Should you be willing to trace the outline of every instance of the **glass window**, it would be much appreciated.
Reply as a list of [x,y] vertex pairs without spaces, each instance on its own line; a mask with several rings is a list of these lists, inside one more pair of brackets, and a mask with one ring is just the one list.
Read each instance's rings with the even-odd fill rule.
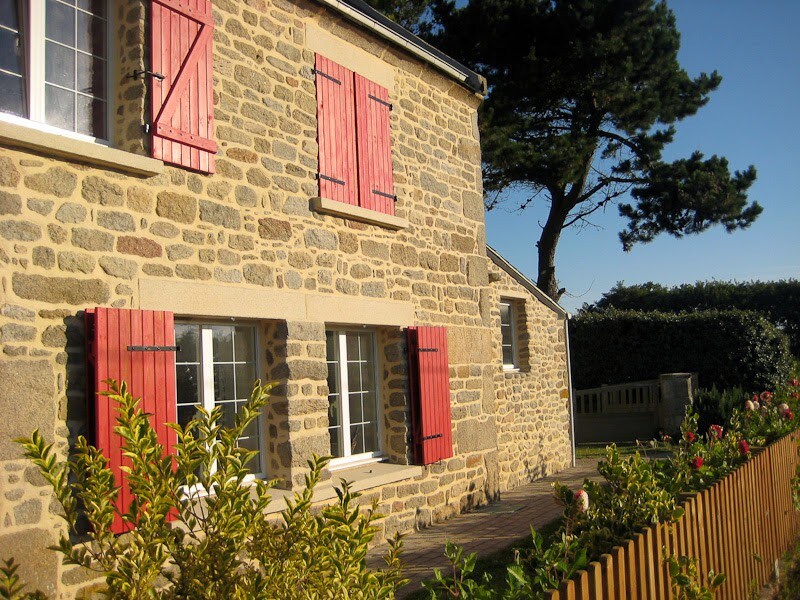
[[109,2],[105,0],[0,0],[0,111],[46,124],[56,128],[104,140],[108,139],[109,65]]
[[[222,407],[222,425],[229,427],[233,426],[235,415],[250,397],[257,374],[256,330],[253,326],[183,323],[175,323],[176,343],[179,347],[176,357],[177,410],[178,422],[184,426],[194,416],[198,404],[211,411],[216,405]],[[262,471],[261,452],[262,448],[260,420],[256,420],[239,440],[241,447],[260,452],[248,466],[255,472]]]
[[514,319],[514,305],[510,302],[501,300],[500,305],[502,352],[503,365],[505,369],[514,369],[518,367],[517,358]]
[[334,457],[377,456],[380,450],[379,435],[378,404],[376,382],[375,337],[372,332],[326,331],[327,347],[329,402],[328,412],[331,453]]

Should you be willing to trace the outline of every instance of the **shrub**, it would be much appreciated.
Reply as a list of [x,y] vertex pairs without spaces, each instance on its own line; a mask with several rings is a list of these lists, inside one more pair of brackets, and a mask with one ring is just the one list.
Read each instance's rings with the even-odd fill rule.
[[733,415],[734,409],[741,409],[744,401],[751,396],[740,387],[729,389],[718,390],[716,386],[712,386],[710,389],[702,388],[695,392],[691,408],[697,413],[699,420],[696,433],[705,434],[711,424],[728,423]]
[[[82,565],[105,576],[108,597],[125,599],[156,598],[198,599],[390,598],[401,583],[398,538],[391,541],[385,570],[368,570],[365,563],[367,547],[375,535],[376,504],[362,513],[355,503],[357,497],[346,484],[338,491],[338,502],[319,511],[311,511],[312,494],[328,458],[311,458],[305,487],[281,514],[284,526],[271,525],[266,516],[270,484],[258,480],[246,486],[247,464],[256,453],[237,446],[237,440],[266,404],[271,384],[262,386],[258,382],[249,401],[238,411],[233,428],[221,427],[221,409],[203,410],[186,426],[168,425],[177,433],[176,456],[167,456],[138,401],[128,393],[126,385],[110,381],[110,396],[120,406],[115,432],[122,437],[122,447],[131,464],[126,470],[132,501],[123,513],[114,505],[119,490],[103,454],[80,437],[71,459],[57,463],[51,444],[46,444],[38,431],[20,443],[53,489],[70,531],[60,537],[59,548],[66,563]],[[76,543],[67,534],[77,534],[76,523],[84,514],[90,526],[87,543]],[[110,532],[116,514],[131,530],[120,537]],[[168,516],[175,516],[175,524],[168,523]]]
[[699,374],[700,384],[707,388],[729,389],[738,386],[748,390],[774,389],[778,383],[788,378],[793,363],[785,335],[760,314],[744,311],[707,311],[679,314],[609,310],[583,313],[571,320],[570,337],[574,386],[578,389],[657,378],[661,373],[694,372]]

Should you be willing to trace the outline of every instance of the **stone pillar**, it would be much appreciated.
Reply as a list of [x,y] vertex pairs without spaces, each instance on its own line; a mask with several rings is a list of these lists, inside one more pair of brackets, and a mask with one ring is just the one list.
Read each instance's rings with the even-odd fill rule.
[[279,486],[289,489],[295,489],[304,485],[304,477],[308,472],[307,461],[313,454],[330,455],[330,442],[327,426],[328,395],[325,332],[324,323],[298,322],[282,322],[268,325],[266,358],[268,365],[269,380],[279,381],[279,387],[275,390],[267,412],[268,432],[268,477],[282,479]]
[[692,401],[694,392],[697,388],[697,374],[687,373],[672,373],[670,374],[661,374],[659,378],[660,384],[661,400],[658,418],[658,426],[668,433],[679,431],[687,408]]

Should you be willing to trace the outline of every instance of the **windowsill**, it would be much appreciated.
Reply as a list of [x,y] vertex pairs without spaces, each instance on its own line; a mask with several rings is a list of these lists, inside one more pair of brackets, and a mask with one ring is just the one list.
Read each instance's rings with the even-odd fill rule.
[[91,164],[108,167],[139,175],[154,176],[163,172],[163,161],[113,148],[97,143],[50,131],[48,127],[31,122],[21,124],[18,119],[5,115],[0,115],[0,142],[19,147],[35,150],[43,153]]
[[[342,479],[351,483],[351,491],[359,492],[413,478],[422,474],[422,467],[411,465],[400,465],[383,462],[374,462],[337,470],[332,475],[331,479],[321,482],[316,486],[312,499],[313,503],[323,502],[336,498],[336,487],[340,485]],[[295,492],[288,490],[273,488],[269,492],[272,499],[266,510],[267,515],[277,513],[286,508],[286,500],[294,498]]]
[[311,199],[311,202],[313,210],[320,213],[363,222],[394,230],[406,229],[410,224],[407,219],[370,210],[360,207],[324,198],[316,197]]

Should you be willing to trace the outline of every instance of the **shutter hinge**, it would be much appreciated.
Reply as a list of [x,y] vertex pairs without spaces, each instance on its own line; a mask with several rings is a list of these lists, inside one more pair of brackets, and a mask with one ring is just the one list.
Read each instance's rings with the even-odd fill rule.
[[439,433],[431,435],[422,437],[422,441],[425,441],[444,437],[443,433]]
[[130,345],[126,347],[128,351],[158,351],[175,352],[180,351],[180,346],[144,346]]
[[341,86],[342,82],[342,81],[326,73],[315,68],[313,68],[312,73],[319,75]]
[[346,185],[346,181],[342,180],[336,178],[321,174],[317,174],[317,179],[322,179],[341,185]]
[[437,352],[440,350],[437,348],[419,348],[418,351],[421,352]]
[[391,199],[396,202],[397,200],[397,196],[393,194],[391,194],[374,189],[372,191],[373,194],[377,195]]
[[159,81],[163,81],[166,77],[160,73],[147,70],[138,69],[133,71],[131,77],[135,80],[143,79],[147,76],[153,77]]
[[371,94],[368,94],[368,97],[373,100],[379,103],[388,107],[391,112],[393,109],[393,104],[392,104],[377,97]]

